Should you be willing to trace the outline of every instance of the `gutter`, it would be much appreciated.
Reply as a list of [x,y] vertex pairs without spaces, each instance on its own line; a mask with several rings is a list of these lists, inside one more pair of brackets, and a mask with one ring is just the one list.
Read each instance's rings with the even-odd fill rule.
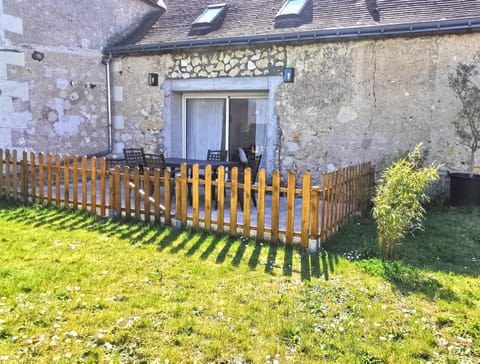
[[419,35],[432,33],[455,32],[480,30],[480,17],[472,17],[457,19],[424,22],[396,24],[377,26],[370,26],[321,30],[300,32],[235,37],[225,38],[186,40],[182,41],[140,45],[108,46],[103,49],[103,53],[111,56],[134,55],[139,55],[157,53],[168,53],[178,50],[197,48],[243,45],[257,45],[277,43],[288,44],[298,42],[335,41],[342,41],[372,37],[377,37],[415,35]]

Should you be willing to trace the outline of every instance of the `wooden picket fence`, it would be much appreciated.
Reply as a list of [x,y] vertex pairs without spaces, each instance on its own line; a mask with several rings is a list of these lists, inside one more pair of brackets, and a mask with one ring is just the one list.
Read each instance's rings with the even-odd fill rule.
[[[213,181],[211,167],[207,166],[203,177],[199,178],[199,169],[196,164],[189,173],[186,165],[181,165],[181,170],[173,175],[168,171],[145,169],[142,175],[138,168],[131,170],[117,166],[108,170],[105,158],[95,158],[23,152],[20,160],[15,150],[0,150],[0,198],[28,203],[49,204],[92,212],[100,216],[120,216],[124,218],[182,226],[190,225],[194,228],[255,238],[259,240],[283,241],[288,244],[299,243],[305,248],[315,248],[331,234],[350,216],[364,209],[368,201],[374,182],[374,169],[370,163],[364,163],[323,174],[320,186],[313,186],[310,174],[305,172],[299,181],[295,173],[289,171],[286,185],[281,183],[279,171],[273,171],[271,185],[267,185],[265,169],[259,170],[258,181],[254,186],[248,182],[244,184],[238,181],[238,168],[232,168],[227,179],[227,171],[221,166],[217,172],[217,178]],[[252,206],[252,194],[256,195],[257,207]],[[250,170],[246,169],[245,181],[249,181]]]

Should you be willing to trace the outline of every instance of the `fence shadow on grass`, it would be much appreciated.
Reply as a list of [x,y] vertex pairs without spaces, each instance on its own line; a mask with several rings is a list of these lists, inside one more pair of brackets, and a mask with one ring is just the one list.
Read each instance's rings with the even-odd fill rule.
[[[334,256],[324,251],[310,255],[297,246],[272,243],[266,241],[260,242],[218,234],[211,234],[187,228],[176,229],[170,226],[156,225],[123,218],[104,218],[93,215],[87,212],[55,207],[33,206],[24,207],[16,206],[12,208],[0,206],[4,210],[10,209],[5,216],[9,219],[19,222],[26,222],[36,227],[49,227],[53,229],[72,230],[85,229],[91,231],[95,230],[110,237],[114,237],[129,241],[133,244],[156,244],[159,252],[165,252],[171,254],[183,254],[193,259],[197,256],[201,260],[213,259],[217,265],[230,261],[235,268],[246,263],[251,270],[256,270],[263,264],[265,273],[272,274],[279,272],[285,276],[291,276],[300,272],[302,280],[310,280],[314,278],[321,278],[328,279],[337,262]],[[298,264],[295,254],[299,254],[301,258]]]
[[328,281],[331,273],[334,273],[335,267],[338,263],[338,256],[337,256],[322,249],[316,252],[310,253],[306,251],[302,252],[301,259],[301,274],[302,280],[310,280],[313,278],[323,278]]

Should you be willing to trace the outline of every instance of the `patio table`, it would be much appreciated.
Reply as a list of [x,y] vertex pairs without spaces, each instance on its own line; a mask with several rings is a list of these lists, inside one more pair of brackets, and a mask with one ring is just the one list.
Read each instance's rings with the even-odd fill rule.
[[221,166],[228,168],[234,167],[239,165],[238,162],[230,161],[219,161],[199,159],[181,158],[174,157],[170,157],[165,159],[166,166],[172,169],[178,169],[184,162],[189,170],[194,164],[198,164],[200,169],[205,169],[206,165],[211,165],[213,170],[217,169]]

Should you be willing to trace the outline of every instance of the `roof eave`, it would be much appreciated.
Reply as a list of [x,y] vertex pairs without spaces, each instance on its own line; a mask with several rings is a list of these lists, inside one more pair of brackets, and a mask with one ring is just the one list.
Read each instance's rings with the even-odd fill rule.
[[242,36],[226,38],[219,38],[188,40],[150,44],[139,45],[107,46],[102,50],[104,54],[113,56],[140,55],[156,53],[168,53],[184,49],[241,45],[257,45],[277,43],[278,44],[287,44],[295,42],[310,42],[331,41],[336,40],[341,41],[359,38],[377,37],[422,35],[431,33],[460,32],[465,31],[480,30],[480,17],[466,18],[424,22],[359,27],[319,30],[299,32],[249,36]]

